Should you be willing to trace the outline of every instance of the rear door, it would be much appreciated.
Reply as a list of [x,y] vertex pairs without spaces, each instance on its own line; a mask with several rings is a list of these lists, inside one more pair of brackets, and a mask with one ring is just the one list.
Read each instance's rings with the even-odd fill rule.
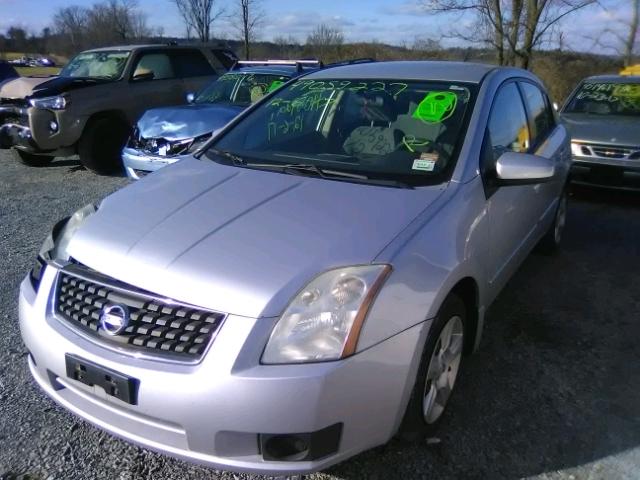
[[185,98],[187,93],[196,93],[209,83],[217,78],[224,70],[221,64],[218,69],[214,68],[200,50],[196,49],[176,49],[171,52],[172,61],[177,76],[182,79],[183,91],[183,98]]
[[132,102],[135,106],[135,116],[133,120],[137,120],[143,112],[154,107],[176,105],[185,103],[184,87],[181,79],[177,74],[168,49],[153,49],[140,52],[134,62],[129,81]]

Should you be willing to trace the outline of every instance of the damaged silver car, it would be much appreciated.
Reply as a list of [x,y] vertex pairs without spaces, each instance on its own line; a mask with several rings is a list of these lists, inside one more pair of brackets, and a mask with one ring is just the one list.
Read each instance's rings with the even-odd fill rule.
[[128,143],[123,150],[122,157],[126,173],[130,178],[137,179],[144,175],[174,162],[200,147],[218,130],[249,106],[259,100],[266,94],[282,85],[290,79],[320,68],[321,62],[314,60],[269,60],[267,61],[238,61],[232,70],[220,77],[196,94],[187,95],[188,105],[184,105],[151,109],[144,113],[137,123]]

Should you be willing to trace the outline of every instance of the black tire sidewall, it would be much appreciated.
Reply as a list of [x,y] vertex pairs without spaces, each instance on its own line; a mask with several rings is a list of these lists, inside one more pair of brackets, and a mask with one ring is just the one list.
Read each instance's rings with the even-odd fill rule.
[[[447,407],[439,419],[430,424],[426,423],[423,414],[423,395],[425,386],[427,369],[441,332],[448,320],[455,316],[459,316],[462,320],[465,338],[464,339],[463,346],[466,342],[468,313],[465,304],[457,294],[450,294],[445,300],[431,326],[423,350],[413,389],[398,433],[400,438],[409,441],[415,441],[434,431],[446,414]],[[463,348],[463,358],[458,371],[459,377],[464,361],[464,346]],[[458,382],[455,382],[452,395]]]
[[78,144],[78,151],[81,163],[87,168],[96,173],[106,175],[117,173],[122,170],[121,152],[126,140],[128,132],[128,127],[119,119],[105,117],[92,120],[85,130]]

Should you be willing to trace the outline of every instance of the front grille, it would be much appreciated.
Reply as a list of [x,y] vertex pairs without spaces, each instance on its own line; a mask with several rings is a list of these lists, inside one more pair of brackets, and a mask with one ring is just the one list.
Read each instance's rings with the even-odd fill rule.
[[[59,272],[54,307],[59,317],[84,333],[108,346],[123,347],[133,353],[140,352],[150,355],[190,361],[198,359],[203,355],[225,318],[223,314],[161,299],[152,294],[101,275],[83,266],[71,265]],[[104,308],[111,305],[125,306],[129,313],[130,319],[128,326],[118,335],[110,335],[100,326],[100,317]]]
[[586,156],[594,156],[602,158],[615,159],[632,159],[637,158],[638,149],[632,147],[620,146],[598,145],[583,144],[580,149],[581,153]]
[[130,144],[133,148],[140,149],[150,154],[160,156],[174,156],[186,153],[190,146],[194,143],[194,139],[192,138],[181,140],[168,140],[162,137],[156,138],[147,138],[140,136],[138,129],[133,134]]

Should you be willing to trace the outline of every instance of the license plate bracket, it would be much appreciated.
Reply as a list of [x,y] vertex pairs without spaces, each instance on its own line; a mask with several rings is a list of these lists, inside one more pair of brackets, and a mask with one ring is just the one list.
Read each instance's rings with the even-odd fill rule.
[[137,405],[138,396],[139,380],[102,366],[75,356],[70,354],[65,354],[66,371],[67,377],[89,386],[101,386],[107,394],[133,405]]

